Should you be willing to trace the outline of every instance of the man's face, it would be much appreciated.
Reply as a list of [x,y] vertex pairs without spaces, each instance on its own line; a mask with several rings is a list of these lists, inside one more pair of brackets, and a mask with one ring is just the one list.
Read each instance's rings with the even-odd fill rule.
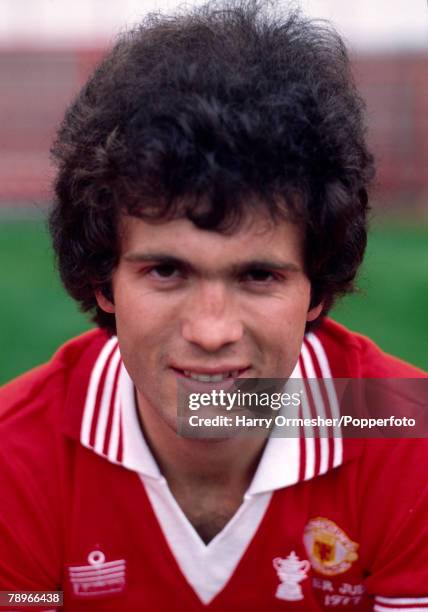
[[116,315],[117,331],[123,361],[135,385],[143,419],[145,411],[175,430],[177,410],[177,378],[188,377],[215,381],[234,378],[287,378],[297,362],[306,323],[320,315],[321,305],[309,311],[310,283],[303,269],[302,239],[298,227],[290,222],[281,221],[273,225],[264,214],[246,220],[235,233],[228,235],[196,228],[189,220],[181,219],[160,223],[149,223],[135,217],[124,217],[121,228],[121,257],[112,278],[114,304],[98,293],[97,298],[101,308]]

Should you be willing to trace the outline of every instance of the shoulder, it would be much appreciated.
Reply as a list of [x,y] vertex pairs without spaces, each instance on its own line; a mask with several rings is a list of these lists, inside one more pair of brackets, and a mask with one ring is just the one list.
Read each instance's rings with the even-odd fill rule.
[[[424,465],[428,450],[428,440],[424,439],[428,428],[428,418],[426,414],[426,392],[428,375],[418,368],[382,351],[371,339],[351,331],[327,317],[312,335],[312,344],[319,353],[324,350],[324,359],[328,364],[331,377],[337,379],[338,399],[337,409],[341,415],[355,417],[357,421],[376,420],[376,426],[359,430],[357,425],[344,430],[344,453],[361,457],[362,465],[367,465],[367,471],[361,479],[365,482],[387,482],[390,474],[392,490],[396,491],[396,474],[412,474],[412,479],[406,481],[406,486],[415,485],[415,494],[422,484],[427,482]],[[403,424],[404,417],[414,420],[414,426]],[[307,342],[311,343],[311,334],[307,335]]]
[[350,330],[329,318],[325,318],[313,335],[319,339],[327,355],[333,377],[366,378],[424,378],[428,376],[424,371],[383,351],[371,340],[363,335]]
[[73,385],[74,373],[77,367],[81,367],[82,361],[89,373],[92,362],[96,359],[101,347],[107,340],[107,335],[103,331],[96,329],[85,333],[69,341],[58,350],[49,362],[38,367],[22,375],[0,388],[0,429],[4,431],[12,427],[16,432],[32,428],[37,423],[50,422],[57,417],[60,418],[61,409]]

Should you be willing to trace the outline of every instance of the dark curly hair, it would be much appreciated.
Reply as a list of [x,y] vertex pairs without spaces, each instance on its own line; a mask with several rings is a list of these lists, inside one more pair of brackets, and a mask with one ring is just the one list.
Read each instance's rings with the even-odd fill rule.
[[55,184],[56,197],[49,221],[60,274],[67,291],[79,302],[83,311],[91,311],[95,322],[113,334],[116,320],[97,306],[94,290],[100,290],[111,299],[111,277],[120,256],[118,225],[120,213],[156,220],[188,217],[197,227],[224,232],[233,231],[251,208],[263,207],[273,220],[286,217],[302,225],[305,238],[305,268],[312,285],[312,307],[324,300],[324,315],[337,296],[350,291],[366,245],[368,200],[367,187],[373,177],[373,159],[365,143],[364,106],[352,79],[346,48],[338,35],[326,22],[309,20],[293,9],[283,16],[262,0],[228,0],[208,4],[171,17],[151,13],[138,28],[123,34],[68,109],[51,152],[59,168]]

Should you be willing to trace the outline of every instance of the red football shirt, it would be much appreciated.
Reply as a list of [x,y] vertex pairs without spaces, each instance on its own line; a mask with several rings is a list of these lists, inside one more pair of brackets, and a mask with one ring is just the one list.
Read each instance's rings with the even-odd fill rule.
[[[133,385],[121,361],[117,340],[96,329],[66,344],[49,363],[8,384],[0,392],[0,440],[1,495],[0,512],[0,590],[64,590],[64,612],[143,610],[202,612],[300,610],[428,610],[428,478],[426,468],[428,441],[417,439],[270,438],[243,502],[227,526],[206,546],[175,501],[145,441],[137,415]],[[326,319],[317,331],[306,336],[294,375],[309,378],[316,414],[335,415],[337,399],[329,382],[331,378],[423,377],[422,372],[381,352],[372,342]]]

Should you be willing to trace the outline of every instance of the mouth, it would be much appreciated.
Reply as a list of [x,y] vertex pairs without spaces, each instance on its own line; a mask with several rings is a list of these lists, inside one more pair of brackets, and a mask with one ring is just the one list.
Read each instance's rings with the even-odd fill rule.
[[210,370],[208,369],[188,369],[172,367],[173,371],[180,377],[200,382],[209,383],[215,383],[234,380],[242,376],[250,369],[248,365],[244,367],[234,368],[214,368]]

